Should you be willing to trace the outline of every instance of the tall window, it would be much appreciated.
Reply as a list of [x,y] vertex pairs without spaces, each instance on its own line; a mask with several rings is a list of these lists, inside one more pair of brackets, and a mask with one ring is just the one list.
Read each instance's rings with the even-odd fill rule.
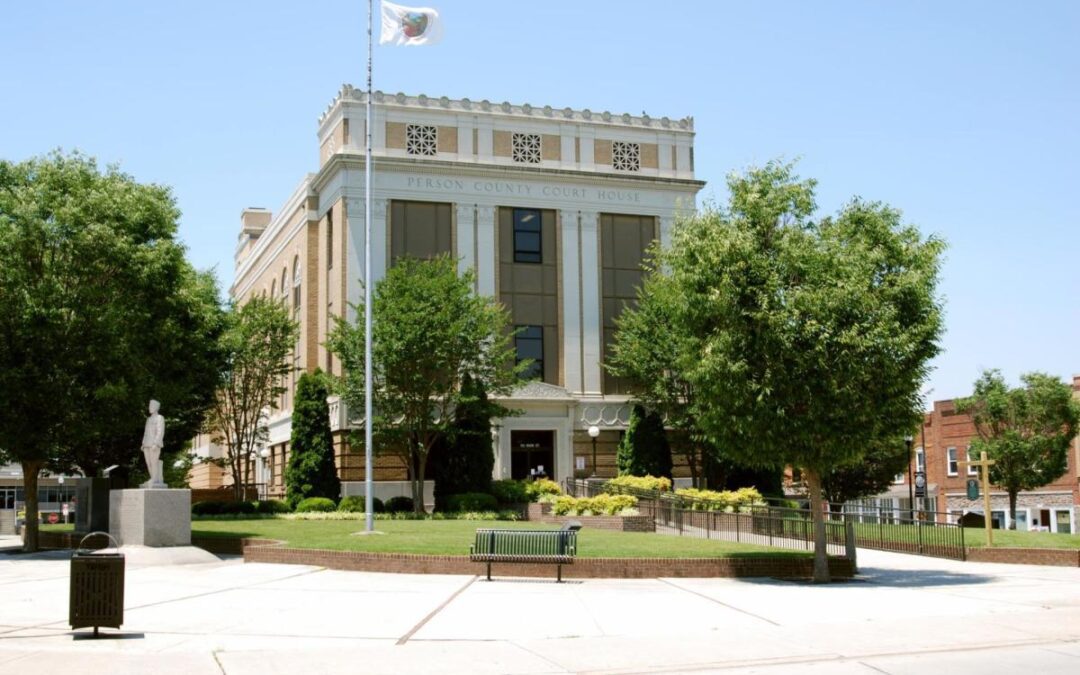
[[[968,476],[977,476],[979,472],[978,467],[968,464],[966,468],[966,472]],[[969,462],[973,460],[970,447],[969,445],[965,452],[966,457]]]
[[392,200],[390,209],[391,253],[391,262],[405,255],[417,258],[429,259],[439,255],[452,252],[452,205],[448,203],[424,202]]
[[[636,306],[638,289],[644,276],[643,263],[647,249],[656,236],[656,219],[651,216],[641,216],[621,214],[601,214],[599,219],[601,231],[601,288],[603,331],[603,358],[606,362],[614,340],[617,319],[624,308]],[[603,393],[608,394],[630,393],[630,383],[609,373],[605,369],[603,373]]]
[[916,449],[916,470],[918,471],[925,472],[926,468],[926,460],[924,448],[920,447]]
[[531,209],[513,209],[514,262],[525,263],[543,263],[542,251],[541,215],[539,210]]
[[333,269],[334,247],[334,232],[333,213],[332,209],[327,212],[327,224],[326,233],[327,241],[326,245],[327,265],[327,269]]
[[294,318],[298,318],[301,304],[301,286],[300,261],[298,256],[294,257],[293,274],[293,308]]
[[280,285],[281,300],[282,304],[287,306],[288,296],[288,286],[287,284],[288,272],[286,267],[282,272],[281,277],[281,287]]
[[529,325],[527,326],[518,326],[519,331],[514,339],[517,353],[517,362],[519,363],[527,359],[532,359],[532,363],[522,375],[523,379],[534,379],[543,377],[544,369],[543,356],[544,352],[543,343],[543,326]]
[[952,476],[958,476],[958,467],[957,450],[954,446],[947,448],[947,475]]

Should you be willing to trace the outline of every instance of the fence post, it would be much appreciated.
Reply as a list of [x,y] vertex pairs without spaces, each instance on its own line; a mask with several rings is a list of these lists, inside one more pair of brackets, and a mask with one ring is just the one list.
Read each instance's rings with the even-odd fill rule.
[[741,514],[735,513],[735,521],[736,543],[740,542],[740,523],[741,517],[740,519]]
[[853,572],[857,574],[857,553],[854,526],[850,519],[844,518],[846,556],[851,561]]
[[919,554],[923,554],[922,531],[922,526],[921,521],[916,521],[917,537],[917,549]]

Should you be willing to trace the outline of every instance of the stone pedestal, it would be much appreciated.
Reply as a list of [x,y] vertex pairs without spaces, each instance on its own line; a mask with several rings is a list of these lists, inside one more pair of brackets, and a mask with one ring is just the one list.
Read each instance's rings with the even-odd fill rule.
[[156,547],[179,546],[189,546],[191,542],[191,491],[187,489],[123,489],[110,492],[109,531],[124,546],[134,545]]

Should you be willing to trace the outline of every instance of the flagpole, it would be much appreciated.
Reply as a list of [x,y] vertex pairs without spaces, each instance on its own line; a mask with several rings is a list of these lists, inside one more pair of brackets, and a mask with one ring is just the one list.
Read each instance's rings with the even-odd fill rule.
[[368,1],[368,51],[365,138],[366,142],[365,157],[365,278],[364,286],[365,356],[365,412],[364,416],[365,460],[365,520],[367,532],[374,532],[373,505],[373,464],[372,433],[373,419],[372,408],[372,279],[371,270],[372,172],[372,77],[373,51],[373,0]]

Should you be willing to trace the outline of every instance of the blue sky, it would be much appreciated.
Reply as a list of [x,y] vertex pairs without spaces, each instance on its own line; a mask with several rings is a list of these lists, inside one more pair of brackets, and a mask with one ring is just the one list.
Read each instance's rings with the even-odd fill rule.
[[[1000,367],[1013,382],[1022,371],[1043,370],[1065,378],[1080,370],[1080,64],[1080,2],[654,2],[591,0],[431,0],[446,20],[444,41],[428,48],[376,48],[376,89],[456,97],[695,118],[697,176],[709,182],[702,196],[723,201],[726,173],[777,157],[800,158],[800,173],[817,178],[821,211],[832,212],[853,195],[890,202],[925,232],[943,236],[950,246],[943,276],[948,328],[928,386],[931,399],[964,395],[983,367]],[[10,3],[2,12],[0,158],[21,159],[59,147],[81,149],[144,180],[172,185],[182,213],[181,235],[198,267],[215,267],[224,286],[230,281],[240,210],[247,205],[277,209],[305,173],[317,169],[316,120],[343,82],[364,85],[365,2],[190,1],[180,2],[111,1]]]

